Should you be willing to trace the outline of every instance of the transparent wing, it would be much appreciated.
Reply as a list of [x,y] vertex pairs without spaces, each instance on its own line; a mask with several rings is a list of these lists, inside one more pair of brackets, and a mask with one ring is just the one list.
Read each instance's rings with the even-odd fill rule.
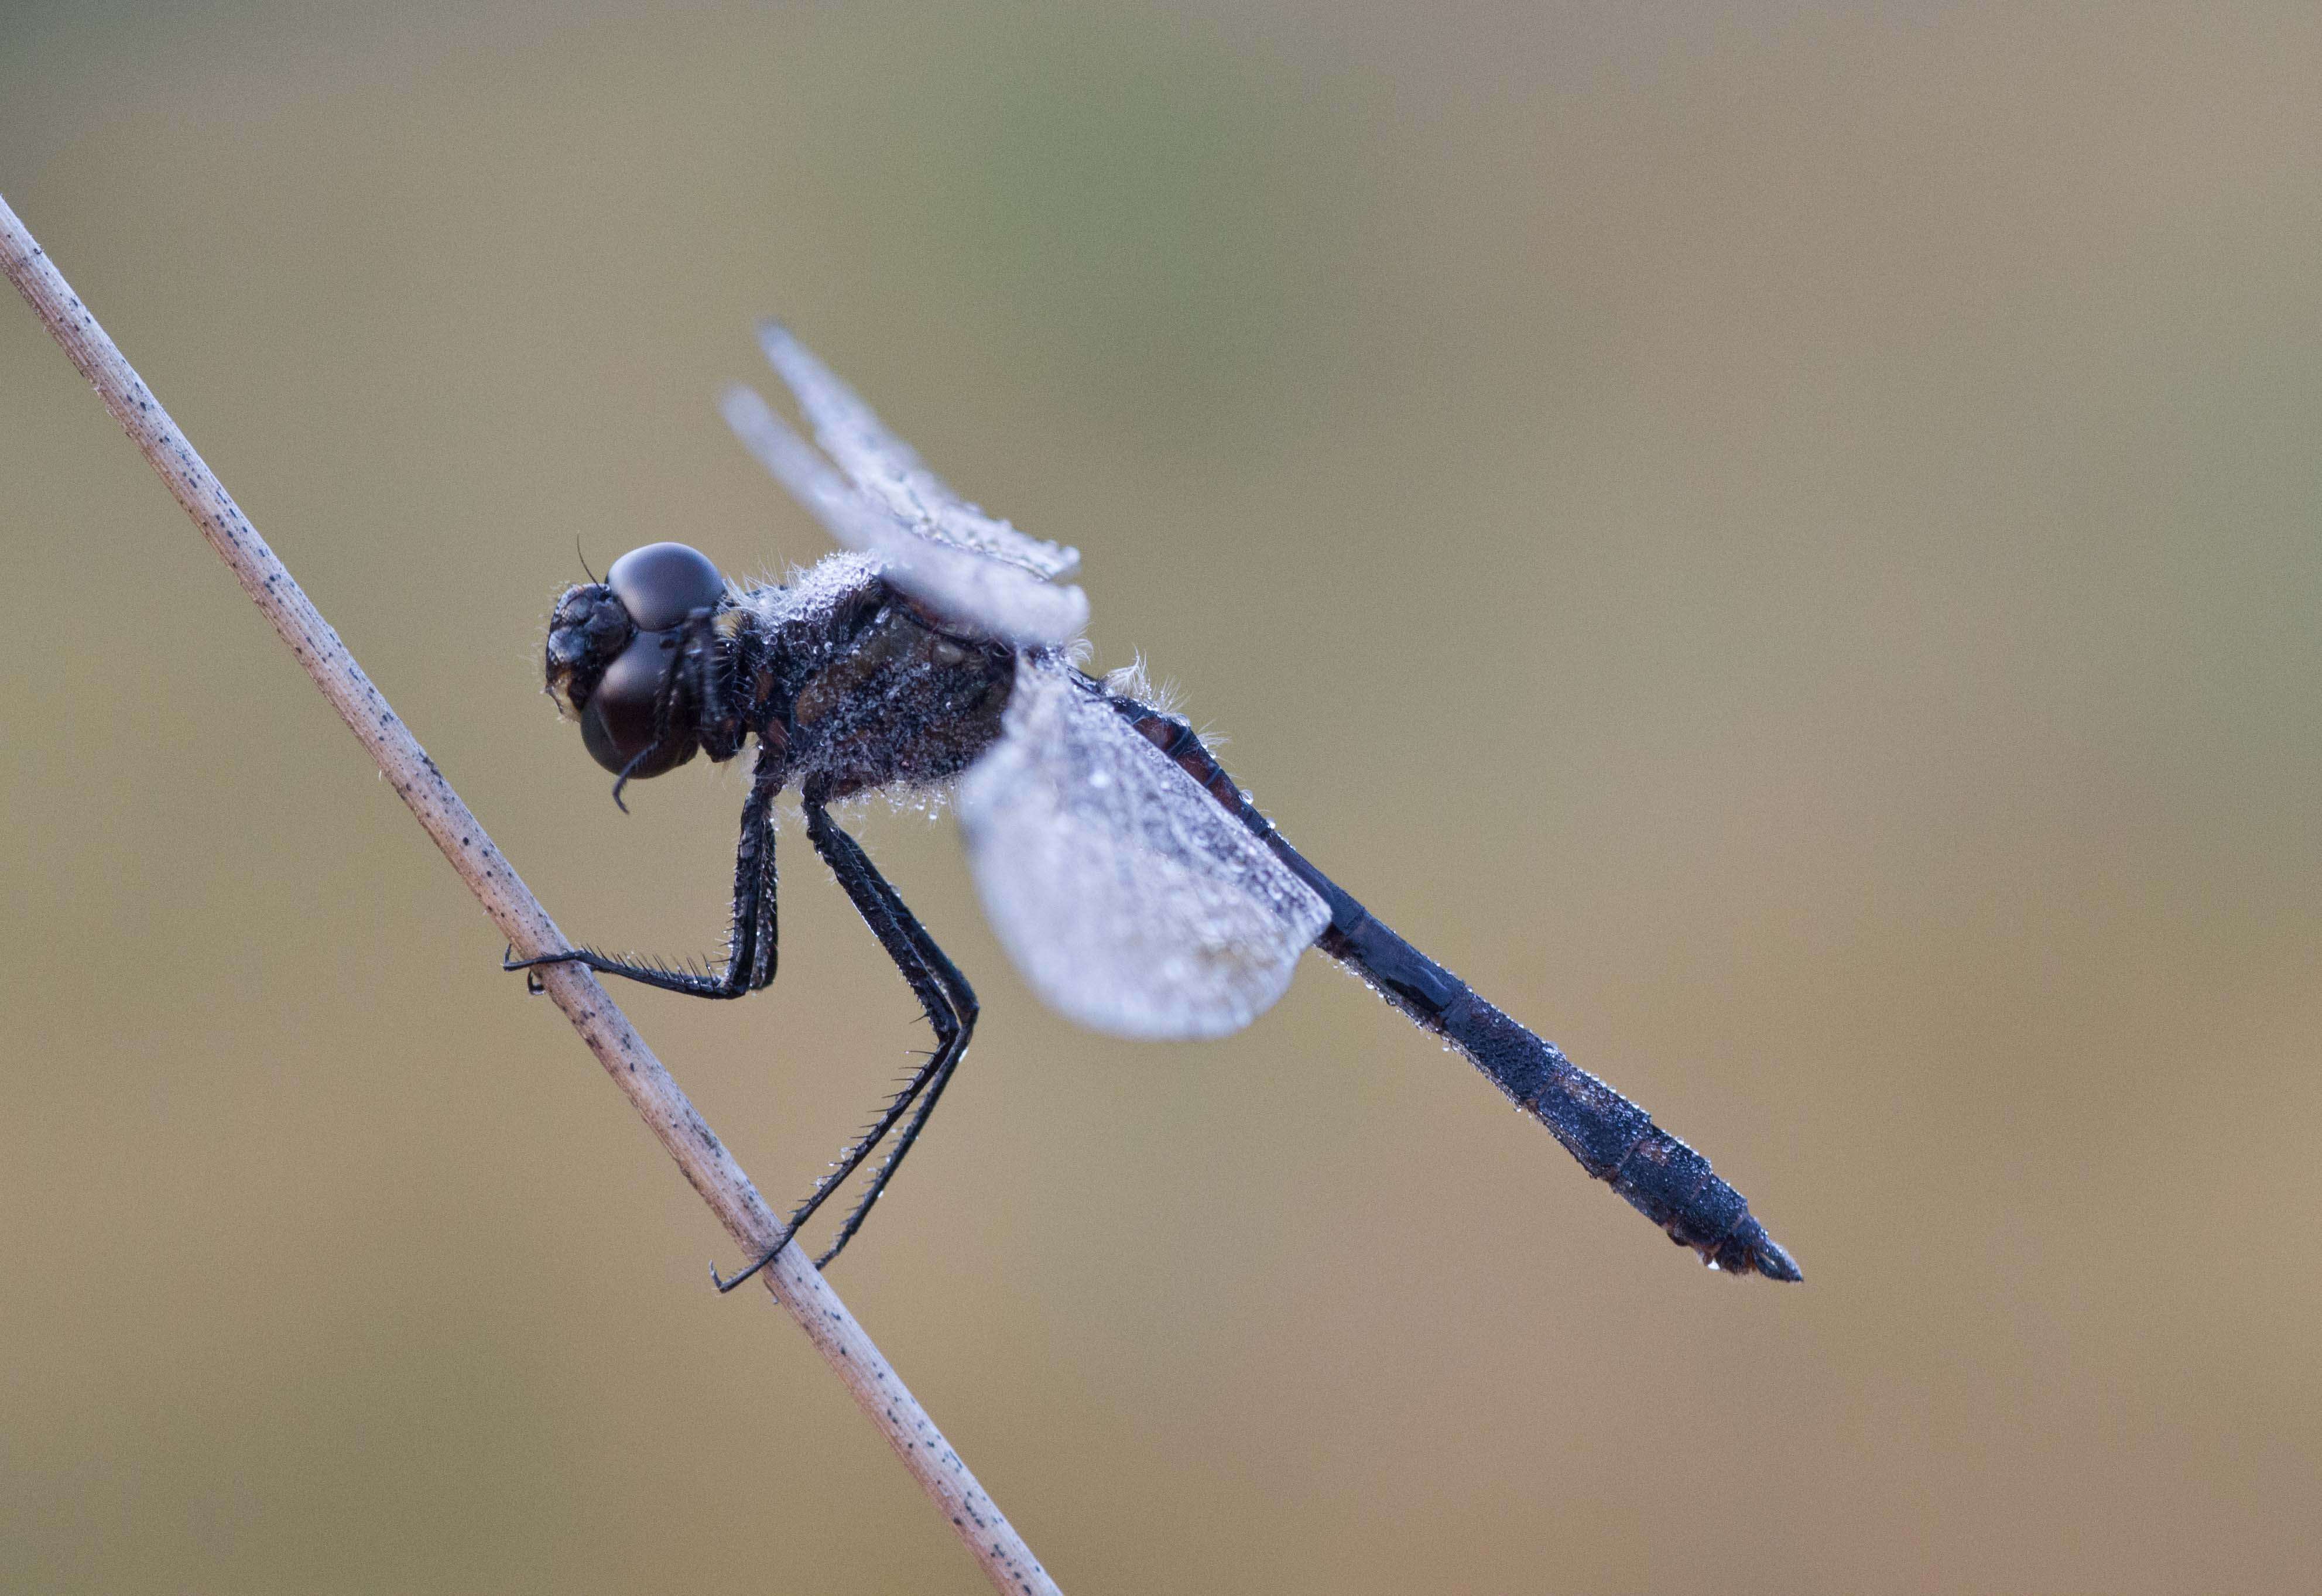
[[1052,585],[1021,566],[950,543],[929,541],[900,520],[890,509],[850,486],[817,452],[778,418],[759,394],[739,385],[727,390],[721,406],[725,418],[742,442],[841,545],[878,557],[882,577],[955,622],[1025,648],[1065,642],[1086,626],[1087,597],[1079,587]]
[[1243,1027],[1282,996],[1300,954],[1329,922],[1324,903],[1165,755],[1056,663],[1020,657],[1001,739],[964,776],[958,810],[974,876],[993,929],[1036,992],[1066,1017],[1102,1031],[1136,1038],[1212,1038]]
[[782,324],[767,321],[759,326],[761,344],[772,365],[792,389],[820,447],[869,497],[882,505],[919,536],[1009,562],[1045,579],[1066,576],[1079,566],[1078,551],[1029,537],[961,498],[926,468],[913,451],[887,429],[872,409]]

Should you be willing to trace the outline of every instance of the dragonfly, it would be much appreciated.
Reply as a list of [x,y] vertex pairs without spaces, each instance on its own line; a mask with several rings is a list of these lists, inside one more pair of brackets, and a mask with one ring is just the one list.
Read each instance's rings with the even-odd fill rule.
[[783,582],[732,582],[696,549],[666,541],[635,549],[556,601],[545,644],[545,686],[622,798],[627,783],[755,747],[734,862],[731,920],[722,968],[572,948],[502,964],[511,971],[564,962],[688,997],[732,1000],[770,986],[777,972],[776,798],[796,787],[808,837],[920,1005],[935,1044],[798,1206],[764,1256],[716,1285],[728,1291],[768,1263],[875,1153],[885,1150],[818,1263],[826,1267],[855,1236],[931,1118],[970,1044],[980,1009],[973,987],[831,810],[859,794],[949,793],[984,911],[998,939],[1036,995],[1076,1023],[1124,1038],[1217,1038],[1248,1026],[1280,998],[1309,946],[1351,969],[1385,1002],[1466,1058],[1599,1180],[1716,1271],[1798,1281],[1801,1271],[1709,1162],[1621,1094],[1403,939],[1298,852],[1233,780],[1188,720],[1156,702],[1139,669],[1091,676],[1078,551],[1034,538],[956,495],[784,325],[766,323],[759,342],[815,437],[811,446],[747,386],[727,390],[721,410],[741,442],[841,547]]

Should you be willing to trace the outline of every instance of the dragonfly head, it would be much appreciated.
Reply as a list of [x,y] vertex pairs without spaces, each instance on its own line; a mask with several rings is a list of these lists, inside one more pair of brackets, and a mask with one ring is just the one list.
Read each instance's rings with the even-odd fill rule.
[[544,658],[546,692],[580,725],[584,745],[600,765],[632,780],[661,774],[689,761],[698,747],[693,714],[674,689],[690,625],[722,602],[726,586],[715,565],[699,552],[679,543],[659,543],[631,551],[615,561],[603,581],[568,588],[552,613]]

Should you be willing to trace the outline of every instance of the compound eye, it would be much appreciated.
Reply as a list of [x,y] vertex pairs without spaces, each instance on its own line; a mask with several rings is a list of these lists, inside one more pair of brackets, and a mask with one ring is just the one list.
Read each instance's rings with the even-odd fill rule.
[[716,606],[724,593],[724,582],[715,565],[699,552],[679,543],[663,542],[632,550],[616,561],[607,573],[606,583],[641,632],[661,631],[679,625],[692,610]]
[[[673,632],[641,632],[609,665],[580,718],[586,750],[603,767],[618,774],[654,743],[655,710],[677,656],[679,635]],[[633,779],[659,775],[688,761],[694,751],[693,741],[683,725],[672,725],[666,745],[644,765],[630,772]]]

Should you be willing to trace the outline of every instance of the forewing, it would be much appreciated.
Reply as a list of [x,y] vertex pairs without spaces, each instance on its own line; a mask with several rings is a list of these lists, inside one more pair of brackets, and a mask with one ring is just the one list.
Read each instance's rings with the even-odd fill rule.
[[1300,954],[1329,922],[1323,902],[1186,774],[1058,665],[1020,658],[1001,739],[962,779],[958,809],[974,876],[993,929],[1037,993],[1071,1019],[1117,1035],[1163,1039],[1212,1037],[1240,1029],[1282,996]]
[[1054,586],[1023,568],[957,545],[927,539],[905,524],[884,505],[874,501],[843,480],[826,461],[777,417],[760,394],[738,385],[725,394],[721,412],[741,442],[841,545],[876,556],[885,579],[927,602],[946,617],[1024,648],[1065,642],[1084,628],[1089,615],[1086,596],[1077,586]]
[[863,490],[919,536],[1007,561],[1045,579],[1065,576],[1078,568],[1078,551],[1034,539],[961,498],[924,466],[913,450],[890,432],[868,406],[781,324],[768,321],[760,325],[760,342],[771,363],[793,391],[820,447]]

